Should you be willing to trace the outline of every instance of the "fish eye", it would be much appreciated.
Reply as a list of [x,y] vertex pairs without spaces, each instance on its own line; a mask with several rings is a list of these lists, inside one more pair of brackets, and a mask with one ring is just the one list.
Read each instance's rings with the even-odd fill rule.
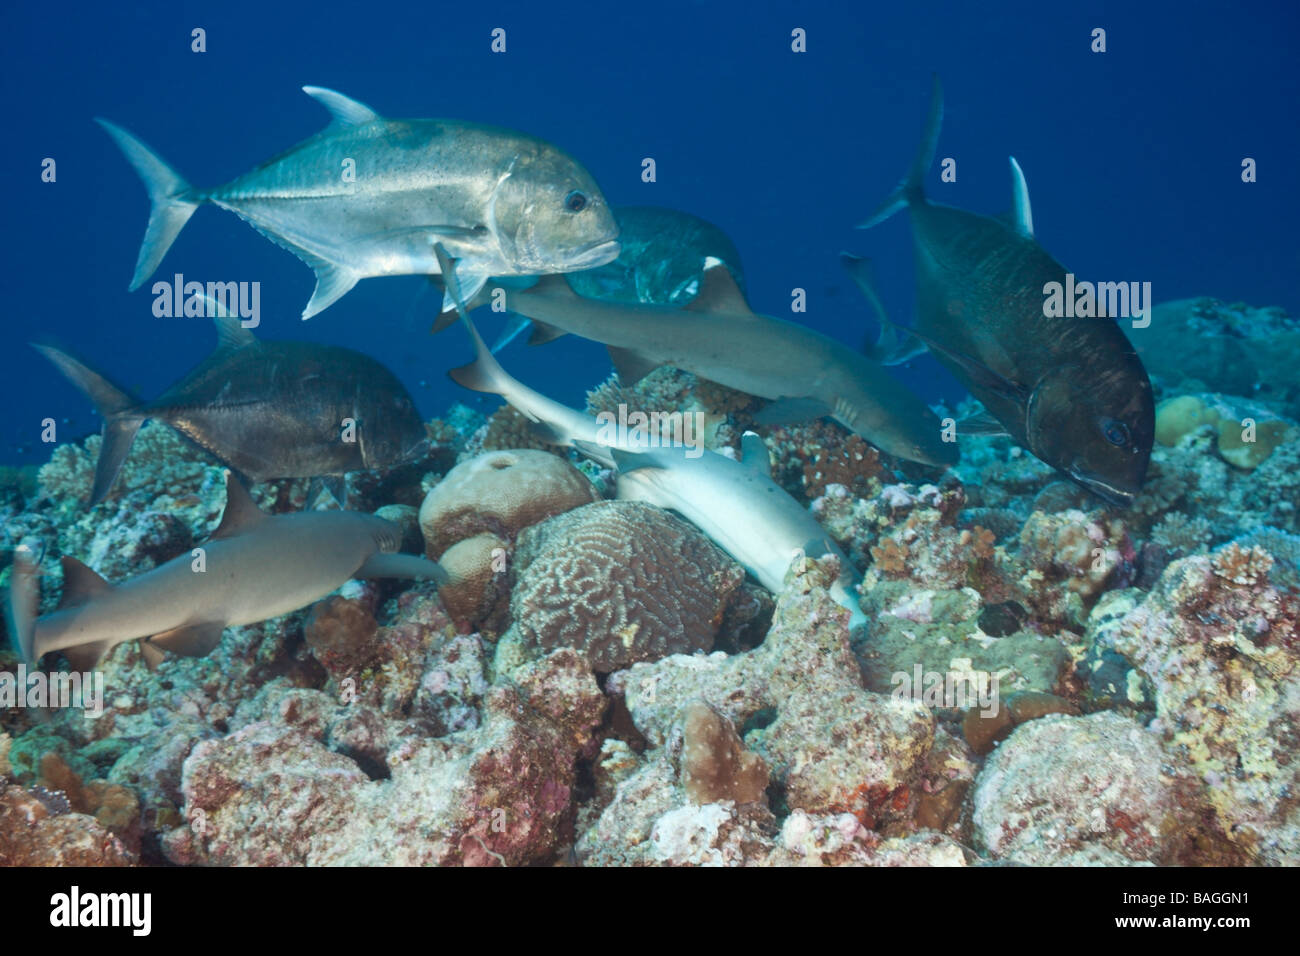
[[587,196],[579,190],[572,190],[564,197],[564,206],[571,212],[577,213],[586,207],[588,200]]
[[1108,418],[1101,421],[1103,435],[1113,445],[1120,447],[1128,444],[1130,435],[1127,427],[1123,422]]

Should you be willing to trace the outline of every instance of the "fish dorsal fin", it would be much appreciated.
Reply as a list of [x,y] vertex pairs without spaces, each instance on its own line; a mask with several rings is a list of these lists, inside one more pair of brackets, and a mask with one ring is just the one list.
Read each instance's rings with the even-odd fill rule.
[[771,464],[769,452],[763,439],[756,432],[746,431],[742,438],[742,462],[746,468],[762,474],[767,477],[771,478]]
[[217,315],[214,319],[218,340],[214,353],[222,355],[242,349],[257,344],[257,339],[249,329],[244,327],[238,318],[226,315]]
[[335,124],[346,127],[364,125],[380,118],[374,110],[362,103],[330,89],[314,86],[303,86],[303,91],[315,99],[329,111]]
[[[548,274],[540,277],[534,285],[525,289],[519,290],[521,295],[543,295],[567,299],[578,298],[578,295],[562,274]],[[510,296],[507,292],[507,304]]]
[[1033,231],[1032,214],[1027,186],[1023,171],[1014,157],[1009,157],[1012,180],[1012,207],[1008,214],[1008,219],[1017,232],[1026,237],[1033,237]]
[[226,469],[225,473],[227,497],[225,509],[220,523],[209,539],[214,540],[232,537],[242,533],[270,518],[260,510],[231,470]]
[[684,309],[688,311],[707,313],[717,312],[722,313],[752,314],[752,311],[727,267],[719,260],[713,257],[707,257],[698,295]]
[[80,561],[70,556],[64,556],[61,561],[64,577],[64,584],[59,609],[83,605],[92,599],[112,590],[112,585],[96,572]]

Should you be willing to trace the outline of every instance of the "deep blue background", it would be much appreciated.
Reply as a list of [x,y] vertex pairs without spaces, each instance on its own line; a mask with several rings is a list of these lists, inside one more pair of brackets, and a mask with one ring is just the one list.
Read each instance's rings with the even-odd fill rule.
[[[197,187],[223,183],[323,127],[327,114],[298,89],[306,83],[336,88],[393,117],[445,116],[517,128],[551,140],[581,159],[614,204],[660,204],[691,211],[724,227],[740,249],[754,308],[787,317],[792,287],[809,290],[807,322],[856,345],[871,323],[868,308],[838,268],[837,253],[846,248],[875,259],[882,294],[896,317],[909,319],[913,274],[906,216],[864,233],[850,228],[875,207],[908,166],[920,135],[931,70],[942,74],[948,107],[938,154],[958,159],[958,182],[926,181],[932,198],[990,214],[1008,205],[1007,154],[1017,155],[1027,175],[1039,241],[1082,279],[1151,280],[1157,301],[1202,294],[1296,310],[1300,255],[1297,3],[1083,3],[1064,13],[1045,3],[697,3],[656,1],[636,4],[112,3],[97,7],[9,2],[0,16],[5,103],[3,328],[0,332],[0,462],[44,462],[50,449],[36,442],[41,418],[72,419],[61,440],[99,428],[88,403],[24,343],[35,338],[60,342],[121,383],[151,398],[203,358],[215,339],[207,319],[154,319],[149,286],[126,293],[149,208],[141,182],[92,117],[107,116],[139,135]],[[426,334],[437,301],[416,277],[365,280],[336,305],[304,324],[298,317],[315,284],[311,270],[230,214],[207,206],[192,217],[154,279],[261,280],[264,338],[306,337],[361,349],[385,361],[407,382],[426,418],[479,398],[453,385],[443,373],[469,357],[462,330]],[[568,338],[537,350],[513,346],[502,359],[518,377],[574,406],[609,370],[600,347]],[[928,358],[905,373],[928,399],[961,392]],[[1260,182],[1240,183],[1243,156],[1257,158]],[[490,30],[507,29],[508,53],[489,52]],[[1090,29],[1108,31],[1108,53],[1090,53]],[[190,29],[206,28],[208,52],[190,53]],[[639,181],[645,155],[658,160],[658,183]],[[790,30],[808,32],[808,53],[790,52]],[[58,183],[40,182],[40,162],[57,159]],[[490,336],[499,319],[480,313]]]

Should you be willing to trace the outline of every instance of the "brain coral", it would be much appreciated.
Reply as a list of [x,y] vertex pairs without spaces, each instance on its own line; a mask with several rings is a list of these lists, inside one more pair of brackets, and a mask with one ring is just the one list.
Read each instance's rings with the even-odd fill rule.
[[582,507],[528,529],[520,537],[515,557],[518,582],[512,597],[512,617],[523,638],[547,650],[567,646],[582,650],[597,672],[608,672],[672,654],[711,649],[731,598],[744,579],[744,571],[690,525],[662,510],[638,502],[602,502]]

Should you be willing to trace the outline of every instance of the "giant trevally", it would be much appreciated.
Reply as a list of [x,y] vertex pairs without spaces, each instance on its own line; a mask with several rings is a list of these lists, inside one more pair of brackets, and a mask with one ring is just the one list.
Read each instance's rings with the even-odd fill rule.
[[696,216],[665,207],[641,206],[616,206],[613,211],[619,227],[620,253],[616,259],[601,266],[569,275],[570,286],[580,295],[612,302],[684,305],[698,294],[706,259],[712,258],[724,263],[743,293],[745,284],[739,254],[732,240],[718,227]]
[[793,560],[804,555],[816,558],[832,553],[840,560],[840,576],[830,589],[832,599],[850,611],[852,628],[867,623],[854,591],[859,578],[851,562],[805,508],[770,478],[770,455],[762,439],[753,432],[744,433],[742,462],[708,450],[693,455],[681,447],[648,447],[604,426],[599,420],[549,399],[513,378],[498,362],[479,335],[468,315],[461,315],[475,348],[475,362],[448,373],[456,382],[472,390],[497,394],[536,424],[541,434],[557,444],[570,445],[601,464],[618,469],[618,498],[643,501],[680,513],[726,551],[767,589],[778,594],[784,587],[784,577]]
[[[917,311],[913,333],[947,366],[1020,445],[1112,504],[1128,504],[1142,486],[1154,437],[1154,404],[1147,372],[1121,328],[1112,318],[1058,318],[1045,316],[1046,285],[1066,282],[1067,271],[1034,239],[1027,189],[1018,164],[1012,159],[1013,209],[1006,221],[930,202],[923,193],[923,179],[932,162],[942,119],[942,93],[936,76],[928,122],[920,150],[906,178],[862,228],[871,227],[906,206],[911,216],[917,273]],[[866,281],[853,260],[846,261],[861,285]]]
[[[684,307],[602,302],[577,295],[563,276],[546,276],[529,289],[490,288],[494,301],[504,296],[504,308],[535,320],[533,342],[547,341],[568,332],[606,344],[623,384],[633,384],[653,369],[667,364],[731,388],[774,401],[755,420],[767,424],[831,417],[886,452],[913,461],[946,467],[957,460],[955,442],[944,442],[940,420],[923,401],[866,356],[806,326],[753,312],[724,265],[709,259],[697,297]],[[435,331],[456,320],[454,311],[439,317]]]
[[381,469],[415,459],[426,447],[426,431],[408,391],[386,367],[369,357],[349,349],[306,342],[260,341],[234,317],[217,315],[218,347],[195,369],[153,401],[140,401],[58,348],[34,346],[91,399],[104,421],[103,436],[90,502],[97,503],[107,495],[142,423],[151,418],[165,423],[254,481],[293,477],[335,476],[360,469]]
[[[739,254],[732,240],[718,227],[696,216],[665,207],[641,206],[613,206],[619,229],[620,253],[615,260],[598,267],[568,274],[570,285],[579,295],[611,302],[642,303],[683,306],[698,294],[706,260],[712,258],[724,263],[743,293],[745,285]],[[531,320],[514,314],[492,348],[495,353],[528,328]]]
[[163,659],[163,650],[185,656],[205,656],[219,643],[224,628],[257,622],[294,611],[330,593],[351,578],[415,578],[446,582],[447,575],[440,565],[421,556],[396,553],[403,534],[398,526],[374,515],[340,511],[315,511],[272,516],[260,511],[230,470],[226,472],[227,503],[220,524],[202,547],[202,568],[189,552],[121,584],[111,585],[89,567],[71,557],[63,557],[64,587],[59,609],[38,618],[38,569],[26,548],[16,550],[10,597],[10,630],[22,661],[33,665],[46,653],[61,650],[78,669],[87,669],[120,642],[143,639],[145,659],[153,666]]
[[532,275],[573,271],[607,263],[618,255],[617,225],[594,179],[578,162],[551,144],[519,132],[456,120],[386,119],[367,106],[331,90],[312,86],[302,88],[330,112],[333,121],[322,131],[223,186],[208,190],[194,188],[137,138],[109,121],[98,119],[143,178],[153,207],[130,287],[134,291],[152,275],[190,216],[205,201],[234,212],[267,237],[297,255],[317,273],[317,287],[303,314],[304,320],[328,307],[365,277],[439,272],[432,244],[440,241],[461,263],[461,282],[470,295],[490,276]]

